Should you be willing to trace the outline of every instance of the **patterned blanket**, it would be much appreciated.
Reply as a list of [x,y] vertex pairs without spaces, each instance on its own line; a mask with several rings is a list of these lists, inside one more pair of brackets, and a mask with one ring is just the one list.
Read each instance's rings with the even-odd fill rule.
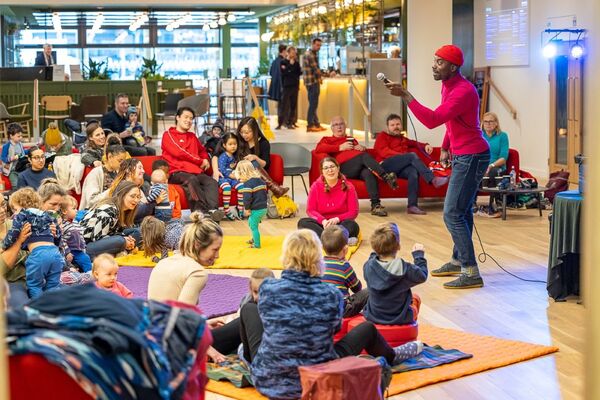
[[[455,362],[464,359],[474,357],[470,354],[464,353],[456,349],[444,349],[440,346],[431,346],[425,345],[422,353],[411,359],[407,360],[396,366],[392,367],[393,373],[400,373],[415,370],[432,368],[438,366]],[[239,359],[237,355],[230,355],[225,362],[219,364],[211,363],[207,363],[207,374],[210,379],[218,381],[223,380],[229,381],[235,386],[239,388],[252,386],[250,371],[246,365]],[[370,356],[360,356],[367,358],[373,358]]]

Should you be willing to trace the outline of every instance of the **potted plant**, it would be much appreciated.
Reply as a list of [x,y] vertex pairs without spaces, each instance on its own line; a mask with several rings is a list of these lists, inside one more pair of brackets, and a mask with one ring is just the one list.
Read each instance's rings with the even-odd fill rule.
[[147,80],[153,80],[160,81],[169,79],[163,75],[159,73],[159,71],[163,64],[158,64],[154,55],[151,59],[150,59],[142,57],[143,61],[142,65],[136,74],[136,79],[144,78]]
[[88,65],[83,65],[83,71],[84,79],[89,80],[110,80],[110,75],[114,72],[108,69],[108,60],[99,62],[94,61],[91,57],[88,60]]

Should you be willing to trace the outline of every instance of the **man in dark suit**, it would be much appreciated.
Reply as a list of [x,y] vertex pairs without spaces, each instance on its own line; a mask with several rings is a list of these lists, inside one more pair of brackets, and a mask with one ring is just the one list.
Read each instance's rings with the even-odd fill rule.
[[278,102],[278,123],[276,129],[280,129],[283,123],[284,123],[283,118],[283,110],[281,98],[282,87],[281,72],[281,62],[285,59],[287,52],[287,46],[281,43],[278,47],[279,55],[273,62],[270,69],[271,81],[268,91],[269,100],[270,99]]
[[35,66],[51,66],[55,64],[56,62],[52,55],[52,46],[47,43],[43,45],[43,52],[38,54],[35,61]]

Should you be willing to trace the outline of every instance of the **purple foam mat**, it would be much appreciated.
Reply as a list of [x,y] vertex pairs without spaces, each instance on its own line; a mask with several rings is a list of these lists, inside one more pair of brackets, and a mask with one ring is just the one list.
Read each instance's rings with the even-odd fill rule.
[[[212,318],[233,313],[237,311],[241,300],[249,291],[248,278],[234,276],[223,274],[214,274],[209,272],[207,283],[200,296],[199,305],[203,312],[208,318]],[[148,268],[124,266],[119,269],[118,279],[134,293],[134,297],[141,298],[147,298],[147,287],[152,268]]]

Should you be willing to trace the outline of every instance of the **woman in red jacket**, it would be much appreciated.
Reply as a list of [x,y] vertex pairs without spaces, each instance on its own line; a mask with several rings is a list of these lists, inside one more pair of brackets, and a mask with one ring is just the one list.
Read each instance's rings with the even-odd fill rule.
[[377,178],[383,179],[392,189],[397,189],[396,175],[392,172],[387,173],[383,168],[370,154],[366,152],[366,148],[358,143],[354,138],[346,136],[346,123],[342,117],[336,115],[331,122],[331,129],[334,136],[323,137],[316,146],[315,152],[320,153],[325,153],[335,158],[340,165],[340,170],[346,177],[356,179],[361,179],[365,181],[371,204],[371,214],[384,217],[387,213],[381,204],[379,194],[378,183]]
[[218,183],[210,176],[205,173],[210,167],[209,155],[194,133],[190,131],[195,115],[194,111],[188,107],[180,107],[175,115],[176,126],[171,128],[163,134],[161,146],[163,159],[169,164],[170,175],[169,182],[182,185],[192,212],[198,210],[209,215],[214,220],[218,222],[223,218],[223,212],[218,209]]
[[301,218],[298,223],[298,229],[306,228],[314,231],[320,237],[323,231],[328,226],[338,224],[344,226],[348,231],[349,238],[357,238],[359,231],[359,227],[355,220],[358,214],[358,198],[354,186],[349,182],[345,178],[340,171],[340,166],[336,159],[332,157],[327,157],[321,160],[320,165],[321,176],[312,184],[308,197],[307,204],[307,218]]

